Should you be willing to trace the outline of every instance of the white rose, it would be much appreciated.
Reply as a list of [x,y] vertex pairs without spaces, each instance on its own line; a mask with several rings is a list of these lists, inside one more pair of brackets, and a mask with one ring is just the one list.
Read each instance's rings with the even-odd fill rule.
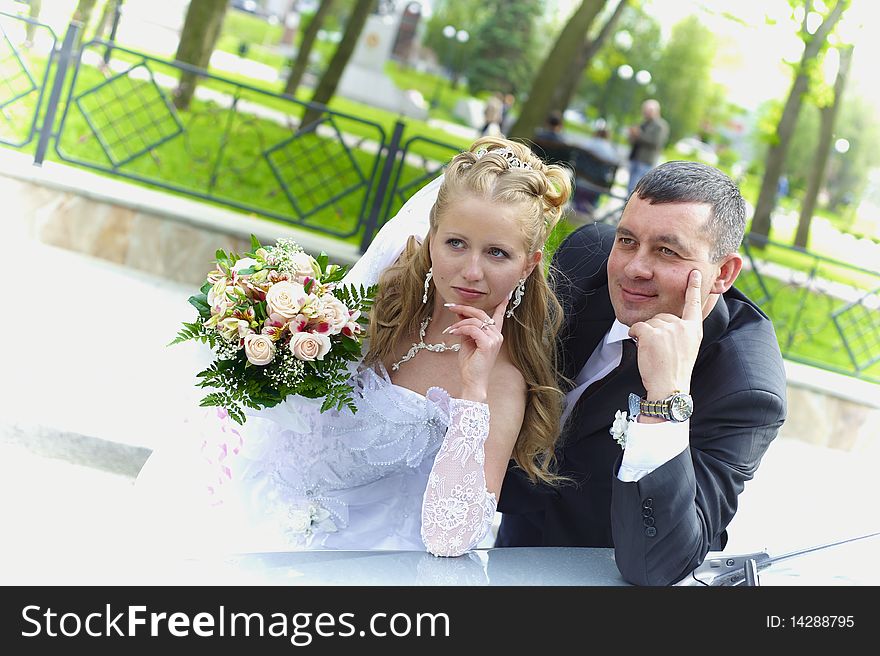
[[291,319],[297,315],[306,298],[306,295],[303,287],[300,283],[289,281],[280,281],[271,286],[266,295],[266,300],[270,313],[274,313],[280,315],[286,319]]
[[621,447],[625,447],[629,424],[626,412],[625,412],[619,410],[615,412],[615,416],[609,432],[615,440]]
[[289,347],[293,355],[298,359],[306,361],[323,360],[324,356],[330,351],[331,343],[329,336],[320,334],[308,333],[301,332],[292,335]]
[[302,283],[307,277],[316,279],[320,277],[320,271],[316,260],[305,252],[300,252],[295,254],[291,258],[291,273],[296,280]]
[[327,294],[322,297],[323,302],[322,315],[330,326],[329,334],[338,334],[348,323],[350,319],[348,308],[338,299],[331,294]]
[[251,258],[243,258],[236,261],[234,265],[232,266],[232,270],[237,272],[243,269],[251,267],[258,264],[258,260]]
[[248,361],[255,365],[265,365],[271,362],[274,358],[276,349],[270,336],[256,333],[250,333],[244,337],[244,348]]
[[310,510],[307,508],[293,508],[287,513],[290,521],[290,530],[297,533],[305,533],[310,530],[312,522],[312,518]]

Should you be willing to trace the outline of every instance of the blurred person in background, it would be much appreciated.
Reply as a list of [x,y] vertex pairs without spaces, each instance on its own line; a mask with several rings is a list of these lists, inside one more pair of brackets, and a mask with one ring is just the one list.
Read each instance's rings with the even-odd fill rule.
[[643,101],[641,109],[643,120],[641,125],[629,127],[629,141],[631,145],[627,195],[631,194],[639,180],[650,170],[657,165],[660,155],[669,137],[669,124],[661,117],[659,101],[652,99]]

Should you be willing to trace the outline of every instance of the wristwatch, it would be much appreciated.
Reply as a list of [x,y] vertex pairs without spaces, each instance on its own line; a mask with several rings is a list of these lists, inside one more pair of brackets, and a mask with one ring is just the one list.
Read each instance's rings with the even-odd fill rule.
[[690,395],[681,391],[676,391],[661,401],[648,401],[635,394],[629,394],[629,417],[634,418],[641,414],[652,417],[656,417],[675,422],[682,422],[690,418],[693,412],[693,401]]

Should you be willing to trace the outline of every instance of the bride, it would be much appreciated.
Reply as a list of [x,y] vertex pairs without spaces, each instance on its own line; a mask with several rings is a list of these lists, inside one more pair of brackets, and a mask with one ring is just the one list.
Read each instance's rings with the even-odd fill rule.
[[365,358],[352,376],[357,414],[347,409],[319,413],[320,402],[293,396],[275,407],[250,413],[242,428],[220,414],[176,450],[156,450],[136,481],[148,531],[164,535],[176,549],[241,551],[307,549],[362,549],[425,550],[440,556],[457,556],[476,546],[490,529],[510,458],[533,480],[553,482],[553,447],[558,431],[562,397],[555,384],[554,342],[562,311],[547,282],[541,251],[572,190],[567,170],[545,164],[521,143],[487,136],[453,158],[442,177],[420,190],[382,230],[342,283],[380,285],[371,314]]

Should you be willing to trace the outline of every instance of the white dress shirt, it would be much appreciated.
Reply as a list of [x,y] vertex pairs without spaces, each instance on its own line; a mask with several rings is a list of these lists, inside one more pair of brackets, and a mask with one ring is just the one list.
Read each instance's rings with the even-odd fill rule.
[[[630,420],[621,466],[617,478],[625,482],[635,482],[681,453],[689,444],[689,421],[681,422],[641,423]],[[615,320],[608,332],[590,356],[575,379],[576,386],[566,396],[562,420],[564,422],[587,387],[608,374],[619,365],[622,357],[622,341],[629,338],[629,327]],[[628,407],[621,407],[622,411],[626,412]],[[613,439],[609,433],[608,439]]]

